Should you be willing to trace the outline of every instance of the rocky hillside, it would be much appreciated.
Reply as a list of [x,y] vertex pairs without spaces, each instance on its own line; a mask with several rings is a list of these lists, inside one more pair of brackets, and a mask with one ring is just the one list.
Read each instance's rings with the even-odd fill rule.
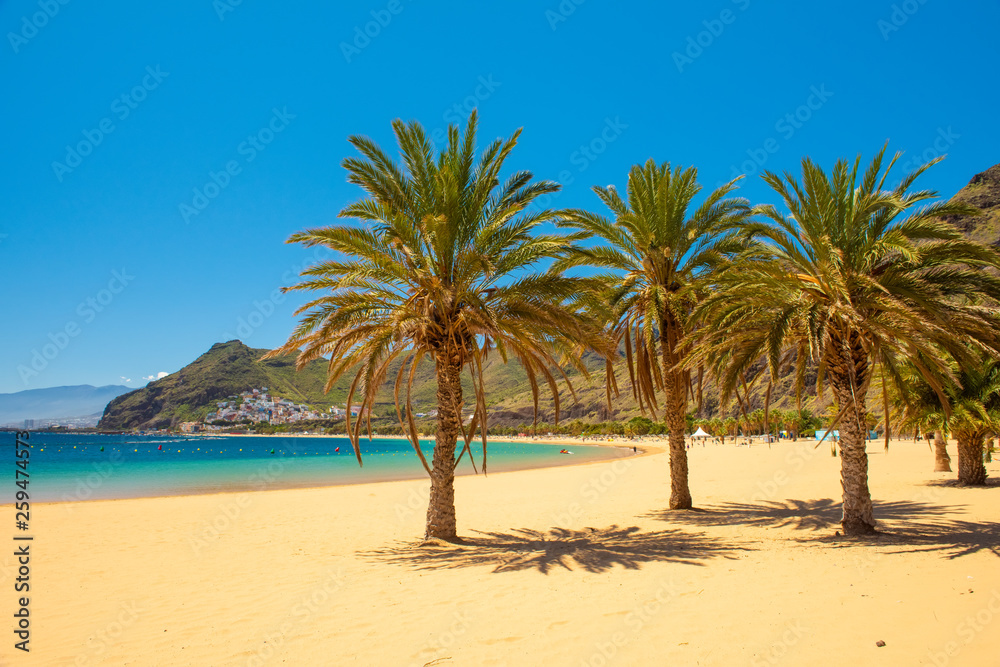
[[323,408],[329,407],[346,390],[326,394],[322,392],[326,374],[326,364],[319,360],[299,372],[295,372],[294,357],[259,361],[268,350],[249,348],[237,339],[226,343],[219,343],[184,368],[142,388],[115,398],[107,406],[98,427],[110,429],[161,428],[176,426],[183,421],[200,419],[215,408],[215,402],[254,388],[267,387],[275,395]]
[[952,216],[945,218],[967,234],[973,240],[1000,246],[1000,163],[974,176],[967,185],[953,197],[952,201],[966,203],[979,209],[981,213],[971,216]]

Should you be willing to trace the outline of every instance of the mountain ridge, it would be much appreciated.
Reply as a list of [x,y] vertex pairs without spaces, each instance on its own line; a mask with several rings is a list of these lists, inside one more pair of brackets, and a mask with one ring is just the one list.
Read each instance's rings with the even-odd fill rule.
[[11,424],[20,425],[25,419],[40,420],[52,420],[87,417],[102,413],[109,402],[118,396],[132,390],[124,385],[109,385],[97,386],[85,384],[32,389],[9,393],[0,393],[0,424]]

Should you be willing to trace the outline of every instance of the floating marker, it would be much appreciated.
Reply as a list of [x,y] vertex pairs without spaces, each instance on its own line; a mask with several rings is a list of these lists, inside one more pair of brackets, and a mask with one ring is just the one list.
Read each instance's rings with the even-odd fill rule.
[[105,451],[104,450],[104,446],[101,446],[100,449],[101,452]]
[[162,451],[163,449],[162,444],[161,444],[158,446],[158,450]]
[[275,452],[274,448],[272,448],[269,453],[272,454],[276,453]]

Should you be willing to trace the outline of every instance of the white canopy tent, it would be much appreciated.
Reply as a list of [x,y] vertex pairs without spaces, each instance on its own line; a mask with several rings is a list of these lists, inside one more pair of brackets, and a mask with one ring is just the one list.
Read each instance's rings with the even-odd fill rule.
[[700,427],[699,427],[695,433],[694,433],[689,437],[694,438],[708,438],[713,437],[707,433]]

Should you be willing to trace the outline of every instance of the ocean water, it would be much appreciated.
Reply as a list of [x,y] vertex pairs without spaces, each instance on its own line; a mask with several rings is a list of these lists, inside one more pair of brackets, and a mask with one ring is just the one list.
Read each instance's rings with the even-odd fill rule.
[[[360,442],[364,466],[360,468],[347,437],[163,436],[107,435],[36,432],[30,434],[29,492],[32,502],[92,500],[323,486],[427,477],[410,443],[402,439],[377,438]],[[617,458],[631,454],[627,448],[568,446],[571,456],[558,453],[564,446],[490,440],[488,447],[488,472],[496,472]],[[0,438],[10,439],[0,449],[10,460],[8,465],[14,467],[14,433],[0,433]],[[457,474],[475,474],[466,453],[457,469]],[[433,440],[423,440],[420,447],[431,464]],[[477,468],[481,466],[481,441],[471,443]],[[12,493],[10,498],[0,496],[0,504],[14,502]]]

